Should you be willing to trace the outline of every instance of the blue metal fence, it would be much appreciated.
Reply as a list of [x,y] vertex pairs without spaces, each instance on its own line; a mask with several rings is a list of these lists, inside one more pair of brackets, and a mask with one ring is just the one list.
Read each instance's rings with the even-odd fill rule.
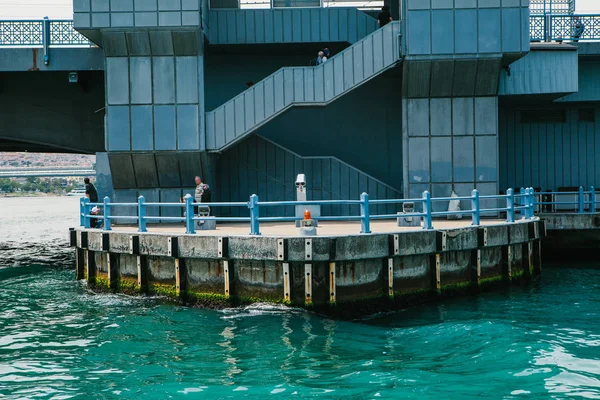
[[530,37],[531,41],[595,41],[600,40],[600,14],[587,14],[575,15],[553,14],[546,14],[544,15],[532,15],[530,18]]
[[42,20],[8,20],[0,21],[0,46],[13,47],[34,47],[57,46],[88,46],[92,45],[86,38],[74,29],[72,20],[50,20],[46,18]]
[[[93,45],[86,38],[74,29],[72,20],[8,20],[0,21],[0,47],[14,47],[18,46],[25,47],[63,46],[88,46]],[[578,15],[566,14],[532,14],[530,18],[530,40],[535,41],[600,41],[600,14],[584,14]]]
[[[516,220],[515,214],[519,213],[522,219],[534,218],[535,196],[533,188],[526,188],[515,194],[512,188],[506,194],[481,196],[477,189],[473,190],[470,196],[433,198],[428,191],[423,192],[422,198],[406,199],[392,199],[370,200],[368,194],[364,193],[356,200],[285,201],[273,201],[261,202],[257,195],[252,195],[248,202],[229,202],[195,203],[189,194],[185,196],[183,203],[147,203],[144,197],[140,196],[137,203],[111,203],[109,198],[105,197],[103,203],[90,203],[86,197],[80,200],[80,226],[90,229],[90,221],[95,218],[103,222],[103,230],[111,230],[113,218],[136,221],[140,232],[147,232],[147,221],[162,221],[185,222],[186,233],[195,234],[195,221],[249,222],[251,235],[260,235],[260,222],[290,222],[302,220],[304,217],[260,217],[260,208],[265,207],[316,205],[352,205],[360,208],[360,215],[324,216],[317,217],[317,221],[361,221],[360,233],[371,233],[370,225],[372,220],[393,220],[410,217],[423,218],[423,229],[433,229],[433,218],[454,215],[471,215],[472,225],[481,225],[481,215],[496,215],[506,212],[506,222],[512,223]],[[193,214],[196,206],[221,207],[240,207],[248,210],[249,217],[197,216]],[[369,206],[380,204],[397,204],[401,206],[405,203],[420,205],[421,212],[415,212],[396,214],[371,214]],[[469,201],[472,208],[465,210],[433,212],[432,202],[449,202],[451,201]],[[185,216],[181,217],[151,216],[147,214],[147,207],[179,208],[185,210]],[[137,215],[121,216],[113,216],[113,210],[119,207],[137,207]],[[481,201],[495,201],[503,206],[483,209]],[[102,215],[92,214],[92,207],[101,207]]]
[[596,189],[592,185],[589,190],[585,191],[583,187],[579,187],[577,191],[569,191],[553,192],[549,191],[535,192],[534,197],[535,197],[534,204],[538,212],[576,212],[582,214],[587,212],[592,213],[596,212],[598,202],[596,198]]

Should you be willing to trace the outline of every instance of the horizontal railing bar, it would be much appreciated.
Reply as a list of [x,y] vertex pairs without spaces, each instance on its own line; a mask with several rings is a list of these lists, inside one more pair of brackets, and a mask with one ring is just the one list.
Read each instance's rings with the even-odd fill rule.
[[458,214],[463,215],[472,214],[473,212],[473,210],[462,210],[458,211],[450,211],[432,212],[431,214],[432,216],[451,215],[456,215]]
[[150,216],[146,216],[145,215],[144,220],[160,220],[179,221],[185,221],[185,217],[168,217]]
[[192,203],[192,206],[205,207],[248,207],[248,203],[246,202],[216,202],[214,203]]
[[461,200],[459,201],[466,200],[471,200],[474,198],[471,196],[461,196],[457,197],[447,197],[435,198],[431,198],[431,201],[444,201]]
[[357,221],[362,219],[362,217],[360,216],[328,216],[324,217],[318,217],[314,218],[320,221]]
[[371,204],[392,204],[396,203],[417,202],[424,202],[426,201],[422,198],[418,198],[420,199],[389,199],[369,200],[370,205]]
[[260,202],[256,203],[260,206],[281,206],[304,205],[326,205],[339,204],[337,205],[355,204],[357,205],[363,203],[359,200],[327,200],[317,201],[314,200],[310,201],[278,201],[280,202],[274,201]]
[[220,221],[238,221],[243,222],[247,221],[249,222],[251,220],[250,217],[213,217],[208,216],[206,217],[201,217],[195,216],[190,219],[197,221],[211,220]]
[[412,218],[419,218],[424,217],[427,215],[424,213],[407,213],[405,214],[388,214],[370,215],[369,218],[372,219],[390,219],[407,218],[411,217]]
[[147,206],[170,207],[185,207],[186,204],[184,203],[158,203],[155,202],[151,203],[143,203]]

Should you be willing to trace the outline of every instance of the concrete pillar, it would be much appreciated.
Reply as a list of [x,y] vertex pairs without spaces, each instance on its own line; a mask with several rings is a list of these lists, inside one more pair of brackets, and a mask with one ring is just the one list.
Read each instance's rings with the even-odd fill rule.
[[85,266],[85,250],[81,248],[77,247],[76,250],[76,280],[80,280],[85,278],[84,270]]
[[177,296],[181,297],[187,290],[187,267],[184,259],[176,258],[175,261],[176,290]]
[[143,255],[137,255],[138,284],[141,293],[147,293],[148,289],[148,263],[147,256]]
[[87,280],[89,285],[95,285],[96,281],[96,273],[97,269],[94,251],[89,250],[85,250],[85,260]]
[[105,252],[107,263],[108,285],[109,289],[114,290],[118,289],[119,279],[119,272],[118,257],[116,254],[109,252]]

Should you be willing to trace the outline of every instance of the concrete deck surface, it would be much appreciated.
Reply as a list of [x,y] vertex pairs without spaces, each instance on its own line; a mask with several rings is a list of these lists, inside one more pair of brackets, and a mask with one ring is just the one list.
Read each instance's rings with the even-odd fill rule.
[[[320,222],[317,231],[317,236],[343,236],[360,234],[360,222],[352,221],[342,222]],[[203,236],[249,236],[250,228],[249,223],[218,223],[216,230],[196,230],[196,235]],[[279,223],[260,223],[261,236],[292,237],[300,236],[299,231],[292,222],[283,222]],[[371,221],[371,233],[396,233],[422,230],[422,227],[398,227],[396,221]],[[161,234],[185,234],[185,228],[182,224],[165,224],[155,225],[149,224],[147,227],[148,233]],[[433,227],[437,230],[443,230],[467,227],[471,226],[471,219],[463,219],[459,220],[433,220]],[[137,226],[131,225],[112,225],[113,231],[137,233]],[[507,224],[504,219],[481,219],[481,225],[492,225]]]

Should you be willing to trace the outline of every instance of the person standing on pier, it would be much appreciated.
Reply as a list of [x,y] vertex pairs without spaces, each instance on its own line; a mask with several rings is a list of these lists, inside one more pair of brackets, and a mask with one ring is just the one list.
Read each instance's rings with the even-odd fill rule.
[[[89,199],[90,203],[97,203],[98,201],[98,194],[96,189],[94,185],[91,183],[89,178],[84,178],[85,188],[85,196]],[[97,224],[97,220],[94,218],[90,218],[90,227],[95,228]],[[96,210],[96,214],[98,213]],[[97,210],[97,207],[93,207],[96,208]]]

